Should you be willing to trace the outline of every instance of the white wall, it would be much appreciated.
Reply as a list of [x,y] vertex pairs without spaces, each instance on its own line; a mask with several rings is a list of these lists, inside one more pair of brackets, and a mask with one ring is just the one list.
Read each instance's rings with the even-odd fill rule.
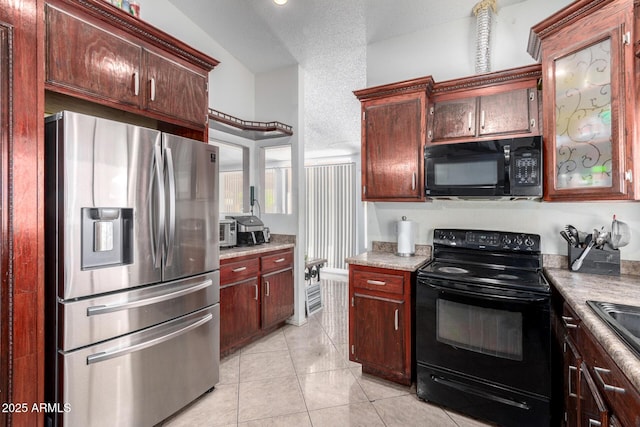
[[[373,44],[367,47],[367,87],[430,75],[434,76],[435,81],[439,81],[468,76],[475,74],[476,18],[472,15],[470,6],[469,17],[420,31]],[[500,70],[535,63],[534,59],[526,51],[530,28],[566,5],[573,0],[529,0],[518,4],[500,9],[497,14],[492,14],[491,47],[491,70]]]
[[[542,249],[544,253],[567,255],[566,245],[558,233],[568,222],[585,231],[592,231],[594,227],[610,227],[613,214],[631,226],[632,236],[630,245],[621,249],[621,258],[631,260],[640,260],[640,204],[634,202],[558,203],[523,201],[506,202],[502,201],[436,201],[424,203],[366,203],[367,246],[371,248],[371,240],[395,241],[395,223],[404,215],[418,223],[417,243],[431,243],[433,228],[454,227],[530,232],[542,235]],[[434,28],[367,46],[367,85],[372,86],[431,74],[437,82],[474,74],[475,32],[475,16]],[[530,28],[572,1],[566,0],[530,0],[499,10],[493,18],[491,49],[492,70],[506,69],[535,63],[526,51]]]
[[253,74],[214,40],[192,22],[177,8],[167,0],[138,0],[141,7],[141,18],[151,24],[174,37],[221,62],[209,75],[209,107],[246,120],[253,119],[255,112],[255,78]]

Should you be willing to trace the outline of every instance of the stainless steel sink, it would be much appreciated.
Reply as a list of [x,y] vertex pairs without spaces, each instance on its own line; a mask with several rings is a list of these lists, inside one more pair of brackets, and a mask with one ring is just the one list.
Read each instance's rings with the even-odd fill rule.
[[629,347],[640,357],[640,306],[633,306],[621,304],[596,301],[589,300],[587,303],[612,330],[616,332]]

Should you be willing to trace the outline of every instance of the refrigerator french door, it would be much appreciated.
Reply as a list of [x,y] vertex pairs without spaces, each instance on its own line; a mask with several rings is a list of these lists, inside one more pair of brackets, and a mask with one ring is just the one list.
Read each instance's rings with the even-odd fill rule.
[[48,424],[62,426],[151,426],[163,420],[214,386],[219,380],[219,315],[218,174],[217,147],[146,128],[67,111],[45,119],[45,161],[46,369],[46,400],[59,410],[46,415]]

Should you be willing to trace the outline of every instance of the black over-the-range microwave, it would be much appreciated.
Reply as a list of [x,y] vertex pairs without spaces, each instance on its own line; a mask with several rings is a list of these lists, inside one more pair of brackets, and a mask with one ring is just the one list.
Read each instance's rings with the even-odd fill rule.
[[474,142],[453,143],[432,145],[425,148],[425,186],[426,196],[430,198],[492,199],[533,199],[542,197],[542,180],[543,176],[542,163],[542,136],[527,137]]

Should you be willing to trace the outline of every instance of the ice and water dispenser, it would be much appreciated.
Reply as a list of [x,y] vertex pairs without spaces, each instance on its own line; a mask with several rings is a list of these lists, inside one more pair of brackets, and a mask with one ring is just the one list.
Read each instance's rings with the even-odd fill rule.
[[133,208],[115,208],[98,207],[94,208],[82,208],[82,270],[119,265],[131,264],[133,260]]

